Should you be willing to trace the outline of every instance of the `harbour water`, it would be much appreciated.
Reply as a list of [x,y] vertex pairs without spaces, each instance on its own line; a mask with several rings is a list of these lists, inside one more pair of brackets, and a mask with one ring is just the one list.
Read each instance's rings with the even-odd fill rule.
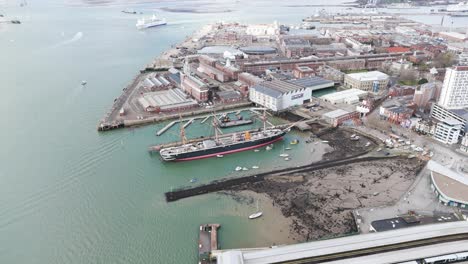
[[[210,6],[211,10],[228,8],[235,11],[226,13],[159,13],[169,21],[168,26],[145,31],[135,30],[135,23],[138,16],[121,13],[124,8],[132,8],[150,15],[155,8],[175,5],[165,1],[149,4],[135,1],[125,4],[119,1],[60,1],[56,0],[30,1],[26,7],[19,7],[19,1],[0,0],[0,13],[21,20],[21,25],[0,25],[0,110],[3,115],[0,136],[0,263],[195,263],[197,259],[197,231],[199,224],[215,222],[223,224],[220,230],[220,244],[221,248],[260,246],[266,246],[283,241],[285,234],[280,232],[264,232],[272,227],[261,221],[253,222],[246,219],[255,207],[240,205],[230,197],[219,195],[206,195],[169,204],[165,202],[163,192],[188,184],[191,178],[197,178],[200,183],[223,177],[240,175],[233,172],[235,167],[259,165],[261,170],[289,164],[277,157],[283,147],[281,142],[270,152],[246,152],[224,157],[184,163],[164,163],[147,152],[148,146],[176,139],[177,128],[160,137],[154,135],[165,124],[101,133],[96,132],[97,122],[139,69],[163,51],[206,23],[223,20],[270,23],[274,20],[289,23],[299,22],[301,18],[314,13],[318,8],[284,7],[284,2],[258,1],[226,1],[225,5]],[[303,143],[292,150],[292,164],[305,162],[313,154]],[[195,123],[189,127],[189,135],[200,135],[208,132],[206,127]],[[177,6],[197,6],[197,1],[177,1]],[[287,136],[286,142],[301,135],[292,133]],[[341,1],[313,1],[328,4]],[[87,86],[81,86],[82,79],[87,81]]]

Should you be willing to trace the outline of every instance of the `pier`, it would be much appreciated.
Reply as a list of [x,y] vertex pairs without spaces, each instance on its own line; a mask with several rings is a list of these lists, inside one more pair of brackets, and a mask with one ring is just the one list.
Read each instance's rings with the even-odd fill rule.
[[171,127],[177,123],[178,123],[178,121],[174,121],[170,123],[156,133],[156,136],[160,136],[161,135],[171,128]]
[[183,127],[184,128],[188,127],[191,123],[192,124],[195,119],[196,118],[193,118],[191,119],[184,124]]
[[198,247],[199,255],[199,263],[204,264],[214,263],[211,255],[212,251],[218,250],[218,246],[217,231],[219,227],[220,229],[220,224],[206,224],[200,225],[199,234],[199,243]]
[[205,123],[210,117],[211,116],[206,116],[201,122],[201,124]]

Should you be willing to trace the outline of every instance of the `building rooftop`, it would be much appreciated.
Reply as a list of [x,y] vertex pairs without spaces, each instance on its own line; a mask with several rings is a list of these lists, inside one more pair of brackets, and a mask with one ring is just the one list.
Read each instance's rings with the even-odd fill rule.
[[372,71],[368,72],[364,72],[347,74],[349,77],[362,81],[363,81],[384,80],[389,78],[390,77],[386,74],[378,71]]
[[468,204],[468,177],[452,170],[432,160],[428,162],[428,168],[431,172],[432,181],[439,192],[441,192],[444,196],[448,197],[454,201],[459,201],[457,202]]
[[348,114],[351,113],[347,111],[342,109],[339,109],[323,114],[324,117],[332,119],[337,118]]
[[299,90],[304,89],[304,88],[298,85],[284,81],[280,80],[274,80],[270,81],[265,81],[252,87],[251,89],[253,89],[271,96],[277,98],[286,93]]
[[276,48],[267,46],[247,46],[249,47],[244,47],[240,48],[241,51],[247,54],[252,55],[258,55],[269,54],[273,54],[277,52]]
[[305,88],[309,87],[318,86],[328,85],[326,86],[330,87],[334,86],[334,82],[320,77],[308,77],[304,78],[297,79],[291,80],[286,81],[288,82]]
[[[289,262],[325,256],[336,255],[342,253],[388,245],[392,245],[431,238],[438,236],[456,235],[466,231],[468,224],[466,221],[458,221],[449,223],[441,223],[430,225],[424,225],[385,232],[381,232],[357,235],[325,240],[316,241],[276,247],[265,249],[235,249],[216,253],[217,264],[259,264]],[[423,254],[412,247],[412,254],[405,254],[404,250],[390,252],[387,256],[378,258],[370,262],[365,262],[359,261],[359,257],[333,261],[337,263],[399,263],[405,261],[436,255],[443,255],[441,244],[431,248],[431,252]],[[458,244],[464,241],[457,241]]]
[[343,99],[356,96],[364,96],[368,94],[368,92],[353,88],[352,89],[348,89],[343,91],[333,93],[325,95],[321,97],[322,99],[329,100],[333,99],[336,100]]
[[161,109],[167,109],[177,107],[194,106],[198,104],[194,99],[188,98],[184,92],[178,88],[173,89],[165,90],[153,92],[145,93],[137,100],[144,108],[151,107],[158,107]]
[[468,121],[468,109],[450,109],[447,111],[449,111],[459,116]]
[[285,45],[291,47],[310,47],[310,44],[308,40],[301,38],[296,37],[294,38],[286,38],[283,40]]
[[381,232],[391,230],[402,228],[410,227],[418,225],[423,225],[435,223],[460,221],[455,215],[451,214],[439,214],[434,216],[418,215],[405,215],[393,218],[378,220],[372,222],[371,225],[373,229],[377,232]]
[[241,96],[239,92],[237,91],[219,91],[221,92],[217,92],[217,96],[218,95],[220,99],[224,100],[228,100],[237,99],[241,98]]
[[466,39],[467,37],[466,35],[461,33],[455,32],[440,32],[439,34],[443,36],[446,36],[459,39],[462,40]]

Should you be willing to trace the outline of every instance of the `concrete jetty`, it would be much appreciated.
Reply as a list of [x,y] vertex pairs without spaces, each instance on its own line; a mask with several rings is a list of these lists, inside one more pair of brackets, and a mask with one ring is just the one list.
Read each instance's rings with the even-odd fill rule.
[[201,124],[205,123],[210,117],[211,116],[206,116],[201,122]]
[[171,128],[174,125],[180,121],[173,121],[167,125],[156,133],[156,136],[160,136],[161,135]]
[[192,124],[195,119],[196,118],[193,118],[191,119],[184,124],[183,127],[184,129],[190,125],[191,124]]
[[199,234],[199,243],[198,247],[199,255],[199,263],[206,264],[213,263],[213,259],[211,255],[212,251],[218,250],[217,233],[218,228],[220,228],[220,224],[206,224],[200,225]]

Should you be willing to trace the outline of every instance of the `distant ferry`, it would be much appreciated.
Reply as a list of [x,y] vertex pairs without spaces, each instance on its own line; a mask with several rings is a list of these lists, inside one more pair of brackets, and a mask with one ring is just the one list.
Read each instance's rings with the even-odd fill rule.
[[468,2],[460,2],[460,3],[453,5],[448,5],[446,10],[450,12],[468,12]]
[[158,18],[153,14],[152,18],[148,20],[143,19],[145,18],[139,19],[137,20],[136,27],[139,29],[144,29],[152,27],[160,26],[168,24],[164,18],[162,19]]

